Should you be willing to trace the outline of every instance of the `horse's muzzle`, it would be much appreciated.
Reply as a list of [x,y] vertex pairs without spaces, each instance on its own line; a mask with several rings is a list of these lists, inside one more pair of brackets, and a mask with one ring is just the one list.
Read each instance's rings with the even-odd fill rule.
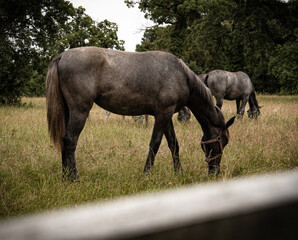
[[220,173],[220,165],[210,165],[212,164],[208,165],[208,174],[212,174],[217,175]]

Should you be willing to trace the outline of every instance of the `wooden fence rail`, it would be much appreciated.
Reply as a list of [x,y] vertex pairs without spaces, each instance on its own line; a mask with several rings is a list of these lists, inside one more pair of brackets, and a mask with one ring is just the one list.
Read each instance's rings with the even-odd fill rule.
[[26,240],[43,239],[68,239],[72,240],[79,239],[209,239],[287,239],[298,239],[298,169],[293,171],[270,175],[255,176],[218,183],[210,183],[156,193],[130,197],[100,204],[91,204],[72,209],[66,209],[49,213],[7,220],[0,222],[0,239]]

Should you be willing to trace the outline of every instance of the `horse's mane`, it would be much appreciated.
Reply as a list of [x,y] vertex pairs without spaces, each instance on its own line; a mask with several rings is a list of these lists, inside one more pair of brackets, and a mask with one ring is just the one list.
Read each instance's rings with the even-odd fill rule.
[[212,103],[212,107],[214,105],[213,102],[212,95],[209,89],[203,84],[195,73],[180,59],[179,58],[179,62],[187,75],[191,92],[193,92],[199,96],[204,102],[207,102]]

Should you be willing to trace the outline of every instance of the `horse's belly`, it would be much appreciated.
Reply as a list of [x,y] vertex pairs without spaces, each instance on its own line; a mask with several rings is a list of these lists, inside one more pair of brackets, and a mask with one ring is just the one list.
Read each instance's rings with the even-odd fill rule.
[[226,93],[224,99],[228,100],[232,100],[241,99],[244,97],[249,95],[249,93],[241,88],[236,88],[238,89],[231,89],[227,92]]
[[237,86],[235,85],[236,86],[231,86],[227,88],[225,94],[224,99],[229,100],[235,100],[241,98],[243,94],[243,90]]
[[116,94],[117,95],[99,96],[95,101],[95,103],[101,107],[107,110],[116,114],[127,115],[139,115],[146,114],[153,115],[154,109],[153,110],[154,105],[151,101],[141,96],[133,96],[132,94],[127,96]]
[[226,100],[235,100],[239,98],[239,96],[237,95],[227,95],[223,98]]

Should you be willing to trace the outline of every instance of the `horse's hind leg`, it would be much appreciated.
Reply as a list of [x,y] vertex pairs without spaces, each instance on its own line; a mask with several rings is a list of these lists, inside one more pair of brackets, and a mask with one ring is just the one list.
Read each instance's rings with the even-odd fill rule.
[[166,128],[164,133],[166,137],[168,144],[169,147],[171,151],[173,159],[174,167],[175,172],[178,172],[180,170],[182,170],[179,155],[179,147],[177,139],[175,133],[172,120],[170,120]]
[[62,162],[63,176],[63,178],[68,178],[72,180],[74,180],[78,178],[78,172],[76,167],[75,152],[79,136],[85,124],[89,111],[85,112],[86,111],[83,112],[71,110],[69,113],[68,121],[66,124],[66,129],[65,134],[63,138]]
[[216,103],[217,107],[221,109],[223,104],[223,98],[216,98]]
[[154,159],[158,151],[164,132],[165,128],[166,128],[168,123],[171,118],[165,117],[165,115],[161,114],[157,116],[155,116],[155,121],[152,135],[151,140],[149,146],[149,151],[144,170],[145,173],[149,173],[153,170],[152,169],[154,163]]

